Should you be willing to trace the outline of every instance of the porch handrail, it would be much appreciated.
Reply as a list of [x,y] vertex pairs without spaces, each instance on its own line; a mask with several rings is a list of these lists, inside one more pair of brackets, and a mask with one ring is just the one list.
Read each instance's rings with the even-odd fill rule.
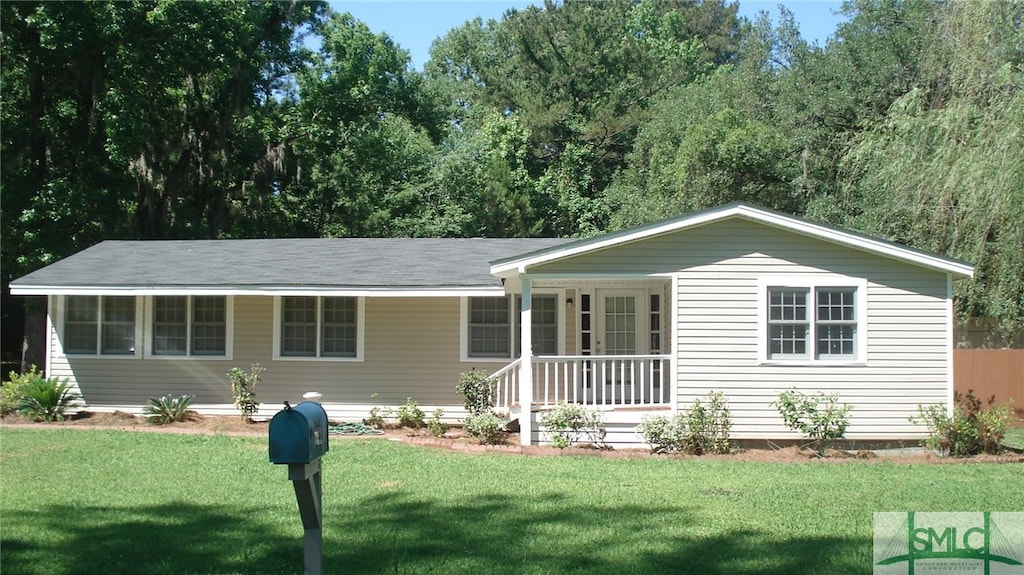
[[520,362],[516,360],[491,374],[487,378],[494,383],[493,392],[493,404],[497,410],[507,415],[511,413],[511,409],[514,404],[518,403],[519,389],[519,378]]
[[[533,407],[542,407],[565,403],[576,403],[596,407],[633,406],[661,406],[669,403],[671,356],[660,354],[637,354],[633,355],[574,355],[536,356],[532,358],[533,380]],[[513,406],[519,404],[520,362],[514,361],[489,376],[494,385],[494,406],[498,410],[510,415]]]

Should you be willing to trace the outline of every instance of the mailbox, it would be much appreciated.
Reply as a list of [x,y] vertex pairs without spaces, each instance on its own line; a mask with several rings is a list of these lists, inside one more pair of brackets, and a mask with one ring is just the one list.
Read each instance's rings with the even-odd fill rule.
[[285,408],[274,416],[269,425],[269,457],[272,464],[305,464],[316,460],[329,450],[327,414],[319,403],[307,401],[291,406],[285,403]]

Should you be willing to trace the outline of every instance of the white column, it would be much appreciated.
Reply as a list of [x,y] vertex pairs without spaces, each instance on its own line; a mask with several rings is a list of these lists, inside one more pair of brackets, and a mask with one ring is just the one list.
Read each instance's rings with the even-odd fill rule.
[[519,376],[520,422],[520,437],[521,445],[531,445],[532,425],[533,381],[532,360],[532,290],[531,279],[525,274],[520,275],[522,290],[520,317],[521,337],[521,352]]

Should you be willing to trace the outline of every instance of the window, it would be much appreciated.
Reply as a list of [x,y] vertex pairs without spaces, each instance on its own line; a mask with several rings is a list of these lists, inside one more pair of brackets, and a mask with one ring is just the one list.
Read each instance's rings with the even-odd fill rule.
[[135,355],[136,321],[136,305],[135,298],[131,296],[66,296],[63,325],[64,336],[63,345],[65,354],[91,354],[131,356]]
[[[531,316],[532,330],[532,347],[534,355],[558,355],[558,347],[557,297],[553,295],[540,295],[532,297],[532,312]],[[516,357],[521,356],[521,329],[517,321],[516,335]],[[521,296],[516,296],[516,312],[521,309],[522,301]],[[514,315],[518,320],[518,313]]]
[[[518,320],[522,302],[521,296],[514,297],[504,296],[500,297],[470,297],[467,306],[467,356],[474,358],[493,358],[512,359],[511,350],[515,349],[516,358],[521,355],[521,327]],[[558,351],[559,330],[558,325],[558,296],[550,294],[532,296],[532,337],[534,355],[556,355]]]
[[808,360],[855,360],[859,358],[863,344],[859,341],[862,335],[859,327],[861,310],[858,301],[862,288],[853,286],[811,285],[805,286],[767,286],[767,360],[787,359]]
[[152,355],[183,356],[227,356],[227,298],[223,296],[156,296],[153,300]]
[[477,297],[470,299],[469,310],[469,356],[474,357],[495,357],[506,358],[510,357],[511,331],[511,315],[508,297],[489,298]]
[[277,350],[280,357],[355,359],[361,357],[361,301],[356,297],[284,296],[279,299],[278,318]]

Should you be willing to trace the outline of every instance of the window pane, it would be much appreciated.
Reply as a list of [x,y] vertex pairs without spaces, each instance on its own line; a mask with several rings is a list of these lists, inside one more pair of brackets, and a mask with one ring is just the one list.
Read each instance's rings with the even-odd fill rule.
[[770,325],[770,357],[791,355],[789,356],[802,356],[806,354],[806,327],[802,325],[784,325]]
[[323,316],[322,355],[334,357],[356,357],[357,326],[357,302],[356,298],[340,297],[325,297],[322,302],[323,310]]
[[131,296],[102,297],[103,317],[101,354],[134,354],[135,344],[134,338],[135,332],[135,298]]
[[558,337],[557,296],[551,295],[533,296],[532,301],[533,312],[532,319],[532,346],[534,355],[558,355]]
[[487,357],[510,357],[511,343],[511,328],[509,312],[510,299],[506,297],[488,298],[470,298],[469,352],[470,356]]
[[282,299],[281,355],[290,356],[316,356],[316,297],[288,296]]
[[819,327],[818,331],[817,354],[820,356],[855,356],[854,338],[855,334],[855,326],[851,325],[832,325]]
[[187,298],[183,296],[161,296],[154,299],[153,353],[159,355],[184,355],[186,351],[187,329]]
[[193,298],[192,305],[192,353],[196,355],[226,355],[226,296],[203,296]]
[[851,289],[830,289],[826,290],[818,290],[818,321],[855,321],[854,306],[854,298],[855,290]]
[[63,347],[66,353],[74,354],[79,353],[95,354],[97,352],[98,298],[94,296],[66,296],[65,301],[66,307],[65,314]]
[[808,293],[806,289],[771,289],[769,293],[769,319],[775,321],[806,321],[807,316],[806,303]]

